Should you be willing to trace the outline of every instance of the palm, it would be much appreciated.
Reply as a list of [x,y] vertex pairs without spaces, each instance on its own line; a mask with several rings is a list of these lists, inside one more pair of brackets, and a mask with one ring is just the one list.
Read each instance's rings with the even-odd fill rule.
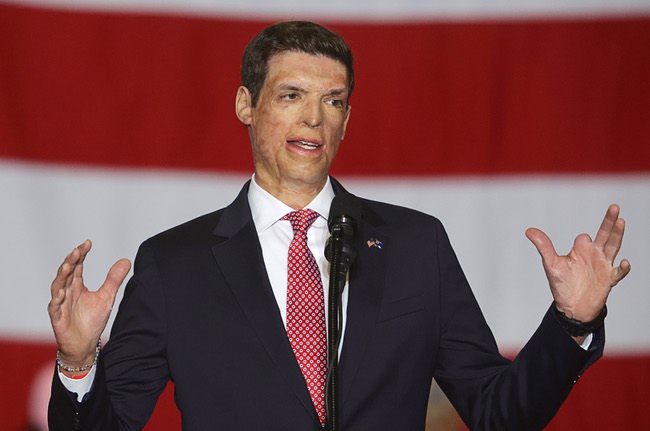
[[130,262],[125,259],[118,261],[110,270],[104,284],[96,291],[89,291],[83,280],[83,262],[92,245],[87,241],[72,252],[62,264],[52,285],[52,299],[48,307],[51,321],[59,349],[63,355],[80,360],[92,353],[95,345],[106,325],[119,287],[130,268]]

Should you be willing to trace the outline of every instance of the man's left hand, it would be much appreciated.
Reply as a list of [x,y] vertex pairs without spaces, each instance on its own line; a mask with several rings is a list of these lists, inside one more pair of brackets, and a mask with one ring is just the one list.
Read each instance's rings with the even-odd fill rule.
[[575,239],[573,247],[567,256],[559,256],[547,235],[539,229],[531,228],[527,229],[526,236],[534,244],[541,256],[544,269],[546,273],[555,302],[555,306],[568,317],[585,322],[591,321],[598,316],[605,304],[609,294],[613,287],[629,273],[631,266],[628,260],[623,259],[618,267],[614,267],[614,261],[621,246],[625,228],[625,221],[618,217],[620,209],[616,204],[610,205],[594,241],[586,234],[581,234]]

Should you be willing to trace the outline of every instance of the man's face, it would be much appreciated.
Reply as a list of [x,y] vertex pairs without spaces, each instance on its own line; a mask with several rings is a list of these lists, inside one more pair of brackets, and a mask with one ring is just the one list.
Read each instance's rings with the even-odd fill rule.
[[274,56],[269,60],[267,77],[261,90],[256,108],[251,106],[249,90],[240,86],[236,105],[238,117],[248,126],[254,158],[256,178],[257,183],[272,194],[279,190],[293,190],[320,189],[325,183],[329,169],[345,132],[349,115],[346,67],[341,62],[325,57],[296,52],[284,52]]

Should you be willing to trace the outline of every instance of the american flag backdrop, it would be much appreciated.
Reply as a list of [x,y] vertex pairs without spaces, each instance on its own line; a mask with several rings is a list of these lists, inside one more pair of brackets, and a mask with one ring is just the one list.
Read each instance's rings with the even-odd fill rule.
[[[630,259],[633,271],[610,296],[605,357],[586,372],[548,430],[650,430],[650,172],[650,0],[523,0],[406,1],[192,0],[45,0],[0,2],[0,355],[4,367],[0,395],[0,430],[21,430],[41,417],[56,350],[46,310],[50,283],[65,254],[88,237],[95,245],[86,264],[86,283],[96,289],[112,263],[121,257],[133,258],[140,242],[161,230],[229,204],[253,170],[247,133],[233,113],[241,55],[252,35],[277,20],[308,19],[321,22],[344,36],[355,53],[356,88],[351,100],[351,120],[332,172],[353,194],[416,208],[441,219],[503,353],[513,357],[532,334],[552,300],[537,252],[523,235],[527,227],[537,226],[549,234],[559,253],[567,253],[579,232],[594,235],[609,203],[618,203],[629,226],[620,256]],[[148,430],[178,430],[180,422],[167,392]]]

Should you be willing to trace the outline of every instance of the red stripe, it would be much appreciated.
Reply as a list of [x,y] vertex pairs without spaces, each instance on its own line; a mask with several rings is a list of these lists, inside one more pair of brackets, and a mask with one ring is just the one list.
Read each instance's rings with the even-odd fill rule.
[[583,430],[599,431],[622,430],[650,430],[650,414],[647,409],[650,404],[650,355],[615,356],[609,355],[600,360],[585,372],[550,425],[545,430],[550,431]]
[[[586,21],[543,21],[400,24],[339,24],[331,26],[345,36],[356,52],[358,88],[353,98],[351,124],[333,172],[341,174],[384,175],[488,174],[546,172],[634,172],[650,170],[650,16],[636,18]],[[77,13],[0,5],[0,156],[43,161],[97,165],[176,168],[210,170],[251,171],[252,165],[246,131],[233,114],[240,56],[247,41],[267,23],[135,14]]]

